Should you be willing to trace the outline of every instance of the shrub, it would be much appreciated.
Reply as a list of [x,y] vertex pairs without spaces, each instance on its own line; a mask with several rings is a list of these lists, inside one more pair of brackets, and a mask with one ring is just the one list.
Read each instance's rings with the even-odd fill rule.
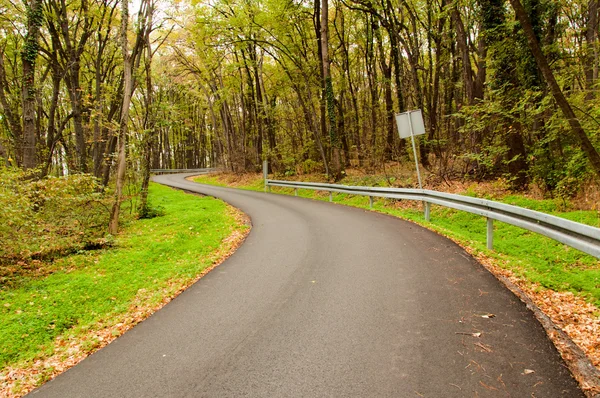
[[108,242],[105,238],[108,223],[110,198],[101,191],[99,182],[91,175],[73,175],[68,177],[36,179],[29,173],[14,169],[0,168],[0,241],[5,242],[0,248],[0,265],[5,266],[22,262],[47,259],[92,247],[103,246],[102,242]]

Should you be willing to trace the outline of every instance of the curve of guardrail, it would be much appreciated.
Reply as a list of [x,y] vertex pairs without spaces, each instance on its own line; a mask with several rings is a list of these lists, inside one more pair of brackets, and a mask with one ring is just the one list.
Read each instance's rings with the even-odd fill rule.
[[331,193],[335,192],[355,195],[368,196],[372,207],[374,197],[380,197],[421,201],[425,203],[425,219],[430,222],[430,205],[435,204],[479,215],[487,218],[487,248],[493,250],[493,219],[520,227],[543,235],[600,259],[600,229],[540,212],[489,200],[429,190],[418,189],[387,188],[350,186],[334,184],[271,180],[265,178],[265,191],[274,186],[293,188],[297,196],[297,189],[306,189],[330,192],[330,201],[332,201]]
[[197,168],[195,169],[150,169],[150,172],[154,174],[178,173],[184,173],[205,172],[211,172],[218,171],[218,169],[216,168]]

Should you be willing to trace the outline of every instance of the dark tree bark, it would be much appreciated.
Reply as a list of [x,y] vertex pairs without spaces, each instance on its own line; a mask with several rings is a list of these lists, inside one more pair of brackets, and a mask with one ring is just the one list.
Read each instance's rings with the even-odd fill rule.
[[590,100],[595,97],[594,90],[597,78],[598,78],[598,26],[598,0],[589,0],[588,5],[588,10],[587,23],[585,35],[587,45],[584,64],[586,84],[586,100]]
[[332,80],[330,72],[329,41],[329,28],[328,17],[329,13],[328,0],[321,0],[322,9],[321,16],[321,29],[320,33],[322,58],[323,76],[325,87],[324,91],[327,108],[327,113],[329,124],[329,136],[331,148],[331,176],[335,181],[339,181],[343,175],[343,166],[341,160],[341,155],[340,150],[341,148],[339,136],[336,130],[337,125],[336,122],[335,97],[334,96]]
[[142,144],[143,149],[142,160],[142,182],[140,192],[140,199],[139,210],[142,215],[148,214],[148,192],[150,175],[152,148],[154,144],[156,135],[155,126],[154,91],[152,80],[152,61],[153,55],[152,44],[150,38],[152,27],[154,11],[154,0],[148,0],[148,28],[145,32],[145,50],[146,56],[145,65],[145,81],[146,85],[145,102],[145,109],[146,113],[145,120],[144,136]]
[[36,139],[37,135],[36,126],[36,114],[35,110],[36,102],[36,93],[35,80],[36,62],[39,51],[39,47],[38,43],[40,34],[40,30],[43,20],[42,0],[27,0],[25,5],[27,16],[27,32],[25,38],[25,44],[21,54],[23,78],[22,93],[23,123],[22,131],[23,135],[22,148],[22,164],[25,169],[37,167],[36,148]]
[[458,10],[455,5],[452,11],[452,20],[454,24],[457,38],[457,43],[460,51],[460,55],[463,69],[463,80],[465,87],[465,92],[469,106],[473,104],[475,97],[475,87],[473,75],[474,75],[470,60],[467,36],[462,19]]
[[392,63],[391,58],[388,62],[386,53],[384,49],[382,35],[379,27],[374,25],[374,35],[377,40],[377,46],[379,54],[379,61],[382,72],[383,80],[385,112],[385,134],[383,157],[385,161],[391,160],[394,146],[395,131],[394,130],[395,125],[394,118],[393,100],[392,93]]
[[19,161],[16,163],[20,163],[21,156],[19,153],[21,147],[22,133],[22,126],[18,116],[17,111],[12,108],[6,95],[11,93],[8,85],[4,63],[4,53],[3,49],[0,49],[0,105],[2,106],[2,110],[5,117],[3,120],[7,125],[15,155],[17,155]]

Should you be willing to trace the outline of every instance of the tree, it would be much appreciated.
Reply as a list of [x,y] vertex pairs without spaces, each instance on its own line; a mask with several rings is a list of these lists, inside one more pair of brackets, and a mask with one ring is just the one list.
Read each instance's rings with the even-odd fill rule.
[[126,142],[128,135],[129,114],[131,101],[132,96],[135,88],[133,80],[133,72],[137,68],[145,40],[149,13],[152,9],[151,4],[151,0],[143,0],[140,6],[140,11],[138,14],[138,29],[136,37],[136,44],[133,52],[130,53],[128,39],[128,27],[129,17],[128,0],[121,0],[121,22],[120,37],[121,53],[123,61],[123,88],[121,112],[119,127],[116,180],[115,196],[110,216],[109,227],[109,233],[114,234],[118,233],[120,207],[121,203],[127,163]]
[[332,150],[331,157],[331,171],[334,181],[339,181],[344,173],[340,150],[341,148],[339,136],[336,130],[336,120],[335,99],[333,89],[333,85],[330,70],[329,43],[329,11],[328,0],[321,0],[322,7],[321,10],[321,23],[320,36],[322,59],[324,90],[324,94],[326,102],[329,125],[329,137]]
[[529,45],[538,66],[557,104],[560,108],[569,123],[572,132],[579,140],[583,151],[585,152],[596,175],[600,177],[600,156],[582,127],[578,119],[568,101],[562,92],[536,37],[535,33],[525,10],[519,0],[509,0],[515,12],[516,16],[524,31]]
[[39,42],[40,31],[43,21],[42,0],[26,0],[25,6],[27,18],[27,32],[25,38],[25,43],[21,53],[23,82],[22,89],[23,129],[22,157],[24,169],[37,167],[36,146],[36,138],[37,134],[36,127],[36,88],[35,84],[36,64],[39,51]]

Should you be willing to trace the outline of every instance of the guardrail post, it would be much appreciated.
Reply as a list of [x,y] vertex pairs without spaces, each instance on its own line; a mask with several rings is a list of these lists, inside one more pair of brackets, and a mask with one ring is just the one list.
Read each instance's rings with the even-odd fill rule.
[[492,250],[493,250],[493,219],[488,217],[487,220],[487,249]]
[[329,202],[332,202],[333,200],[332,196],[332,192],[329,192]]
[[298,190],[296,187],[294,190],[294,194],[297,198],[298,194]]
[[424,213],[425,219],[427,222],[430,222],[430,203],[428,202],[426,202],[424,203],[425,207]]
[[[263,170],[264,188],[264,192],[267,192],[267,188],[268,170],[268,162],[267,160],[263,160]],[[269,190],[270,192],[270,189]]]
[[369,196],[369,201],[370,209],[374,208],[373,207],[374,201],[372,196]]

